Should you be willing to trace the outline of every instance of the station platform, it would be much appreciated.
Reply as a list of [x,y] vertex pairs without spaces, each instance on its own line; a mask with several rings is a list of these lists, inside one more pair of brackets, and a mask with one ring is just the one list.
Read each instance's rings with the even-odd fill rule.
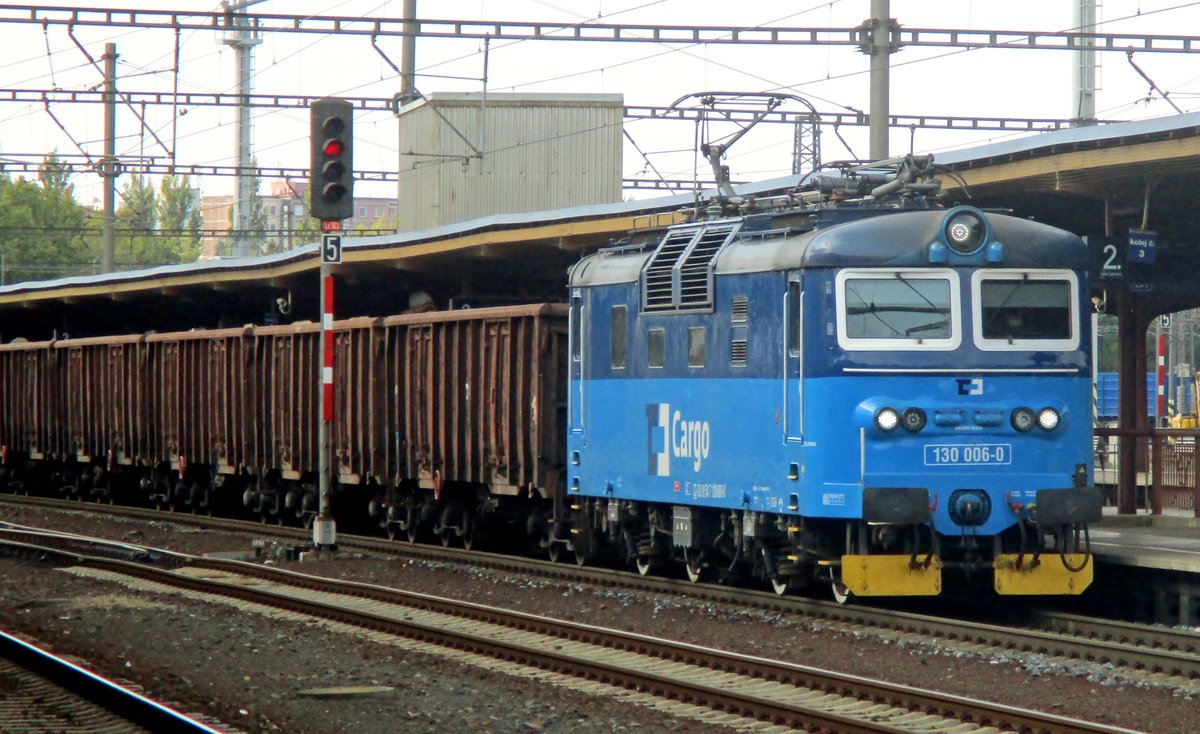
[[1193,517],[1191,512],[1167,510],[1159,516],[1146,513],[1131,515],[1118,515],[1115,508],[1105,508],[1104,521],[1090,529],[1091,546],[1099,562],[1107,564],[1200,574],[1200,518]]

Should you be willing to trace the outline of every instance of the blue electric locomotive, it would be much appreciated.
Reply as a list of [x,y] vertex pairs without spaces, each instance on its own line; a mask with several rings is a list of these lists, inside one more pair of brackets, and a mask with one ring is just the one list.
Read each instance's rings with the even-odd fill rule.
[[1069,594],[1082,592],[1093,578],[1085,526],[1100,519],[1101,499],[1091,478],[1090,347],[1085,246],[1077,236],[1045,225],[972,207],[938,208],[926,204],[927,187],[911,195],[834,203],[826,200],[775,211],[679,224],[646,245],[609,248],[580,261],[570,276],[570,352],[566,520],[550,538],[580,560],[613,554],[633,560],[642,573],[673,560],[681,560],[693,581],[711,573],[753,573],[770,581],[778,593],[816,581],[831,583],[836,597],[934,595],[960,580],[988,579],[998,594]]

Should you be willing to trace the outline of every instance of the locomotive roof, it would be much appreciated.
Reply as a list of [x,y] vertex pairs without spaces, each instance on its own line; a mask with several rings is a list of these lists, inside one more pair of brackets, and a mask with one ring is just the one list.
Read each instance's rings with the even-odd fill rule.
[[[802,229],[774,229],[744,224],[738,235],[717,255],[715,270],[717,274],[813,268],[855,267],[929,267],[929,247],[938,240],[950,210],[935,209],[904,211],[855,209],[846,211],[826,210],[815,213],[813,226]],[[991,230],[987,244],[1002,242],[1005,256],[997,267],[1054,267],[1079,269],[1087,267],[1087,250],[1078,236],[1056,227],[1000,213],[982,212]],[[637,281],[646,261],[654,255],[655,246],[640,248],[612,248],[584,258],[571,271],[571,286],[586,286]],[[732,220],[716,220],[676,226],[672,230],[703,227]],[[940,265],[981,265],[979,257]]]

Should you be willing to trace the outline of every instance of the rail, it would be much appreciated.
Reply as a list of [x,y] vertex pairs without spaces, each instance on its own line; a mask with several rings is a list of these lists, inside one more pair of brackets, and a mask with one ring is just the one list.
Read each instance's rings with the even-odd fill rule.
[[[11,688],[17,677],[27,675],[43,679],[79,697],[79,701],[58,698],[36,683],[25,682],[41,699],[38,704],[44,704],[49,697],[61,708],[60,715],[71,715],[80,720],[113,727],[104,731],[124,731],[130,728],[118,726],[121,722],[138,727],[138,731],[169,732],[180,734],[221,734],[218,730],[97,674],[8,633],[0,632],[0,660],[9,661],[17,668],[5,671],[6,687]],[[5,697],[8,704],[2,721],[6,731],[34,731],[23,718],[21,707],[30,703],[8,690]],[[112,713],[113,719],[103,715],[98,721],[92,709]]]
[[[1140,510],[1159,516],[1166,510],[1190,510],[1194,517],[1200,518],[1200,429],[1132,429],[1097,427],[1093,432],[1095,483],[1105,489],[1105,505],[1117,507],[1122,514],[1133,514]],[[1122,463],[1123,458],[1132,465]]]
[[757,721],[759,725],[775,725],[829,733],[898,734],[915,731],[995,732],[1006,731],[1046,734],[1136,734],[1127,729],[958,696],[638,634],[417,593],[297,573],[266,566],[154,550],[155,565],[81,554],[69,548],[83,541],[89,550],[95,539],[53,532],[23,546],[66,558],[78,568],[87,567],[105,579],[134,578],[158,584],[258,604],[554,672]]

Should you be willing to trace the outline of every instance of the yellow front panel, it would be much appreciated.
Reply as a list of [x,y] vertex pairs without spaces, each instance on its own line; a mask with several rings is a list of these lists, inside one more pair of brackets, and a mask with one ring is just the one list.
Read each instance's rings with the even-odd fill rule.
[[918,556],[918,565],[912,568],[910,555],[847,555],[842,557],[841,582],[857,596],[925,596],[938,595],[941,591],[942,564],[939,558],[933,558],[927,569],[924,565],[925,556]]
[[[1042,554],[1038,566],[1032,567],[1032,554],[1019,555],[1005,554],[996,558],[994,576],[994,588],[997,593],[1003,595],[1060,595],[1081,594],[1093,581],[1094,559],[1089,559],[1086,554],[1066,554],[1066,562],[1073,568],[1085,567],[1079,571],[1071,571],[1064,565],[1063,558],[1058,554]],[[1023,560],[1019,568],[1017,562],[1019,557]]]

